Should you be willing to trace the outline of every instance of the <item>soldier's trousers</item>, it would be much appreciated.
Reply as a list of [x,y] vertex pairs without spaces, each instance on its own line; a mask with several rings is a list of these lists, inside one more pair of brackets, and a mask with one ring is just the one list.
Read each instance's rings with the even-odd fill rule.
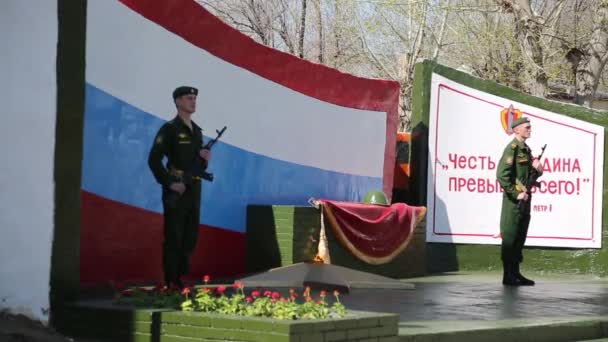
[[530,210],[529,203],[524,209],[520,211],[517,206],[517,202],[513,202],[506,198],[503,198],[500,226],[502,238],[501,253],[501,258],[504,263],[521,263],[523,260],[523,248],[526,240],[530,219]]
[[198,240],[200,205],[200,185],[196,186],[192,188],[188,187],[186,191],[175,201],[170,203],[166,200],[170,190],[164,189],[163,194],[164,222],[163,266],[165,281],[173,281],[188,273],[190,264],[190,258]]

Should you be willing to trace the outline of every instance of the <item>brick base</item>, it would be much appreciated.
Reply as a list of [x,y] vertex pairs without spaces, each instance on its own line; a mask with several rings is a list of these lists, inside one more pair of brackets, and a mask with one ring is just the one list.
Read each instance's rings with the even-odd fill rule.
[[398,329],[399,315],[358,311],[351,311],[347,317],[338,319],[318,320],[279,320],[262,318],[166,310],[132,309],[115,306],[103,306],[87,304],[74,304],[66,307],[61,324],[56,328],[66,335],[79,338],[94,338],[98,340],[116,341],[177,342],[204,341],[281,342],[314,342],[353,341],[394,342],[398,341]]

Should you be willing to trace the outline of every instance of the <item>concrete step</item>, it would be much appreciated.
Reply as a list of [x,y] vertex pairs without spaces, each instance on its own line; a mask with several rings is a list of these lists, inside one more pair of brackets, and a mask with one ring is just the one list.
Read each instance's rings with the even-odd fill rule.
[[541,318],[531,319],[514,319],[491,321],[423,321],[401,322],[399,332],[401,342],[456,342],[460,341],[475,342],[500,342],[504,341],[533,342],[555,342],[570,341],[603,340],[608,341],[608,316],[600,317]]

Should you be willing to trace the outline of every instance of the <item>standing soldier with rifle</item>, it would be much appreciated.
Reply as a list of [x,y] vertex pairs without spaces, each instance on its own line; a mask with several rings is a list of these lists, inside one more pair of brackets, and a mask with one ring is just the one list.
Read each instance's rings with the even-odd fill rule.
[[526,285],[530,286],[536,284],[531,280],[526,278],[521,274],[519,265],[523,260],[522,250],[526,239],[530,220],[531,187],[540,185],[535,180],[542,175],[542,166],[539,160],[542,155],[537,158],[533,158],[529,146],[524,142],[531,136],[531,126],[528,118],[523,117],[513,121],[511,128],[516,137],[505,147],[497,169],[497,179],[503,190],[503,194],[500,224],[502,238],[501,257],[503,264],[503,284],[513,286]]
[[[195,162],[207,164],[210,159],[210,151],[202,147],[202,129],[190,119],[195,110],[198,90],[192,87],[184,86],[175,89],[173,93],[173,99],[177,109],[177,114],[174,119],[166,123],[159,129],[149,153],[148,164],[157,182],[162,185],[162,193],[164,217],[163,267],[165,282],[168,287],[175,285],[183,289],[183,284],[180,277],[188,273],[191,255],[197,243],[199,227],[199,217],[201,201],[201,184],[200,179],[193,178],[188,182],[183,182],[183,177]],[[162,161],[163,157],[167,157],[167,167],[163,166]]]

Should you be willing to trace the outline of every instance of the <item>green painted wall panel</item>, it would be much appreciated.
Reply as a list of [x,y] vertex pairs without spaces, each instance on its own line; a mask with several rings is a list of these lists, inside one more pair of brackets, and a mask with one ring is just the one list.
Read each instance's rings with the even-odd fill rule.
[[87,0],[77,1],[57,0],[58,34],[56,67],[57,85],[57,113],[55,135],[54,177],[55,183],[54,205],[55,207],[50,279],[50,324],[54,326],[61,323],[60,314],[65,303],[79,297],[80,275],[80,197],[81,175],[85,97],[85,61]]

